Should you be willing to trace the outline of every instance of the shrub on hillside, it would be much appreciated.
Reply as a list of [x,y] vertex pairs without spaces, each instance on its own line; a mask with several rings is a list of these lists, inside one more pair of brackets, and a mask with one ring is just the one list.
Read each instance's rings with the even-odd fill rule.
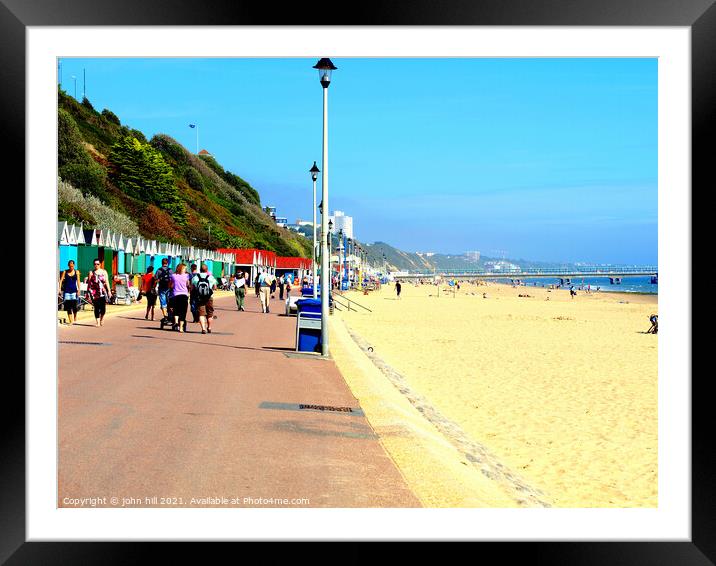
[[87,97],[83,97],[82,101],[82,105],[92,111],[94,111],[94,107],[93,106]]
[[223,180],[231,186],[236,189],[250,202],[260,205],[260,197],[258,192],[239,176],[224,169],[216,160],[213,156],[202,155],[200,159]]
[[116,114],[109,110],[105,108],[102,112],[101,115],[108,121],[117,125],[121,125],[120,119],[118,118]]
[[129,237],[139,235],[139,229],[136,223],[124,214],[116,211],[105,204],[96,197],[91,195],[84,195],[81,191],[65,180],[58,178],[58,218],[63,214],[73,213],[75,221],[79,220],[84,221],[93,220],[93,225],[88,227],[106,228]]
[[79,189],[85,194],[91,194],[97,196],[105,196],[105,184],[106,174],[104,169],[91,159],[88,163],[69,163],[59,168],[59,175],[64,179]]
[[188,185],[193,189],[199,191],[204,191],[204,183],[201,175],[193,167],[189,166],[184,173],[184,177]]
[[70,113],[62,109],[58,109],[58,166],[61,167],[70,163],[90,164],[91,159],[84,147],[82,143],[82,138],[77,125]]
[[130,135],[134,137],[140,141],[141,142],[145,144],[147,143],[147,139],[146,138],[142,132],[136,129],[131,129],[130,131]]
[[66,202],[60,201],[58,204],[58,221],[67,221],[68,223],[77,225],[82,224],[88,227],[92,227],[96,225],[96,221],[90,213],[77,203],[73,202]]
[[149,143],[156,149],[169,157],[169,159],[177,164],[184,164],[188,163],[187,152],[183,147],[170,137],[163,134],[153,136]]
[[158,239],[164,241],[168,240],[174,242],[182,244],[186,244],[186,240],[178,230],[176,225],[173,220],[168,214],[150,203],[147,207],[145,212],[140,219],[140,228],[144,236],[151,239]]

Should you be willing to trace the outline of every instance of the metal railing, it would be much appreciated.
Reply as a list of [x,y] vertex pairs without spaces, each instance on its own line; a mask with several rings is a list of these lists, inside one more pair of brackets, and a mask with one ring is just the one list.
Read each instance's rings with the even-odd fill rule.
[[[351,309],[351,305],[357,306],[367,311],[372,313],[372,310],[366,307],[347,297],[341,295],[333,294],[333,299],[336,304],[346,308],[349,312]],[[346,304],[345,304],[340,300],[346,301]],[[340,297],[341,300],[337,299]],[[357,310],[356,308],[352,310]]]

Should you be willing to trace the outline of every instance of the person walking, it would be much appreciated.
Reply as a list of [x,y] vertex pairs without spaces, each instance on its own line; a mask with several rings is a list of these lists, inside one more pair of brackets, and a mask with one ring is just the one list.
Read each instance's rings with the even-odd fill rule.
[[270,288],[271,298],[275,298],[275,293],[277,286],[277,280],[275,276],[270,272],[267,275],[267,276],[270,282]]
[[245,311],[244,303],[246,292],[248,274],[237,271],[235,275],[234,284],[234,290],[236,299],[237,309],[240,311]]
[[211,333],[211,324],[214,312],[213,303],[213,291],[217,286],[217,281],[209,271],[206,264],[202,264],[200,272],[194,275],[191,281],[192,291],[196,294],[197,310],[202,331],[202,334]]
[[146,274],[142,276],[141,289],[142,294],[147,298],[147,306],[145,315],[145,319],[148,319],[150,315],[153,322],[154,318],[154,313],[157,297],[156,288],[157,280],[153,272],[154,270],[153,266],[149,266],[147,269]]
[[185,332],[186,322],[186,316],[188,307],[191,288],[192,287],[187,273],[185,264],[181,263],[177,267],[175,273],[171,275],[169,286],[172,292],[173,312],[174,320],[173,329],[181,332]]
[[395,285],[396,295],[397,295],[397,299],[400,299],[400,296],[402,288],[400,281],[396,281]]
[[271,286],[271,281],[270,274],[262,272],[259,276],[258,281],[260,292],[260,299],[261,303],[262,313],[266,314],[269,313],[270,294]]
[[[196,293],[196,289],[192,286],[190,294],[190,309],[193,317],[192,320],[193,323],[199,322],[198,306]],[[191,274],[190,272],[189,279],[192,281],[193,277],[199,273],[199,271],[196,264],[192,264],[190,268]]]
[[260,283],[260,279],[263,273],[262,271],[259,271],[254,282],[256,297],[260,299],[260,289],[261,285]]
[[72,325],[76,320],[78,308],[78,303],[80,284],[80,275],[79,271],[75,270],[75,264],[73,260],[68,260],[68,269],[61,273],[58,285],[58,295],[62,298],[64,309],[67,314],[69,324]]
[[106,306],[107,300],[111,294],[111,289],[108,282],[108,273],[101,267],[101,263],[99,259],[94,259],[94,268],[90,273],[88,279],[88,291],[92,301],[96,323],[96,327],[102,326],[104,317],[106,313]]
[[168,313],[167,308],[169,299],[171,295],[170,288],[170,283],[172,276],[171,270],[168,266],[168,258],[162,258],[162,266],[157,270],[155,275],[158,282],[158,296],[161,310],[165,319],[168,319]]
[[284,299],[284,291],[286,282],[285,277],[285,273],[278,278],[279,295],[279,299],[282,300]]

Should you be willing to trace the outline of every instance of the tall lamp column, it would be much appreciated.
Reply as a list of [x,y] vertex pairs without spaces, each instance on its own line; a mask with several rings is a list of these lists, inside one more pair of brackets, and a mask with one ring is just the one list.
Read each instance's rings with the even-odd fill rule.
[[323,89],[323,141],[322,164],[323,168],[322,177],[322,200],[323,208],[321,220],[322,224],[322,235],[327,236],[321,239],[322,245],[321,274],[321,330],[322,356],[329,356],[328,331],[329,301],[330,289],[330,252],[328,248],[330,239],[327,223],[329,211],[328,189],[328,88],[330,84],[332,71],[337,69],[329,58],[321,58],[313,68],[318,70],[320,83]]

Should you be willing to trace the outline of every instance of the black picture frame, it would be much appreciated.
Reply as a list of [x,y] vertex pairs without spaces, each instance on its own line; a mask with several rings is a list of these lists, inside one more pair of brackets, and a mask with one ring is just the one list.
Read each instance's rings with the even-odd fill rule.
[[[259,3],[219,0],[210,3],[191,0],[127,0],[111,2],[107,0],[0,0],[0,95],[4,136],[13,150],[2,157],[6,165],[25,144],[25,34],[27,26],[130,25],[410,25],[633,26],[687,26],[692,30],[692,187],[708,191],[713,157],[707,136],[712,137],[716,104],[716,6],[713,0],[498,0],[390,1],[350,4],[350,10],[338,12],[336,6],[296,4],[272,10]],[[690,542],[603,542],[477,543],[500,553],[500,563],[519,561],[541,564],[632,564],[703,565],[716,563],[716,453],[710,433],[711,399],[706,390],[704,375],[680,377],[692,383],[692,536]],[[0,467],[0,564],[131,564],[143,562],[157,543],[135,543],[25,542],[25,390],[20,380],[7,374],[3,384],[7,395],[1,415],[2,425]],[[374,550],[353,542],[350,547],[337,550],[341,562],[373,560]],[[191,556],[185,544],[162,549],[162,562]],[[283,550],[271,550],[272,563],[283,555],[295,556],[294,544]],[[25,184],[24,170],[15,163],[14,170],[21,171],[19,182]],[[693,281],[689,274],[684,274],[686,282]]]

